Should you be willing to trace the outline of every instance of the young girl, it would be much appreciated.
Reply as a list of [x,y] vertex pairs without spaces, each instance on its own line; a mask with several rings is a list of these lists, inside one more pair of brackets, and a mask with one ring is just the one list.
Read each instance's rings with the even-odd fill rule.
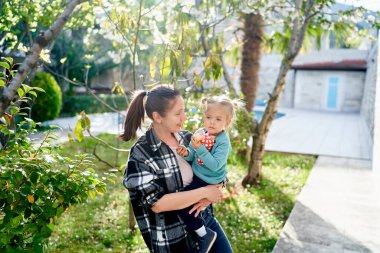
[[178,216],[176,211],[192,205],[203,207],[208,206],[201,214],[206,226],[210,228],[217,233],[217,238],[210,252],[215,253],[219,252],[228,253],[232,252],[230,244],[222,228],[214,216],[210,204],[219,200],[222,196],[221,185],[211,185],[188,191],[182,191],[183,187],[192,180],[192,168],[186,161],[175,152],[179,145],[188,146],[191,138],[191,133],[180,130],[186,118],[184,101],[178,90],[165,86],[159,86],[150,91],[137,91],[128,107],[124,125],[124,133],[121,137],[126,141],[136,138],[136,133],[144,119],[145,113],[152,121],[152,125],[136,142],[131,149],[124,175],[123,184],[128,189],[133,209],[140,231],[147,246],[151,252],[162,253],[196,252],[195,242],[187,231],[186,227]]
[[[235,113],[233,101],[223,96],[215,96],[217,97],[207,98],[202,101],[204,105],[204,127],[196,131],[191,140],[191,143],[188,148],[181,146],[177,149],[177,153],[186,160],[192,162],[192,168],[194,173],[193,180],[184,190],[192,190],[209,185],[224,183],[226,179],[227,170],[226,169],[227,161],[231,147],[229,136],[226,131],[232,124]],[[179,211],[180,216],[186,225],[198,235],[200,244],[206,244],[211,248],[213,241],[217,236],[215,232],[204,226],[202,219],[196,215],[192,214],[194,208],[189,207]],[[202,242],[205,240],[212,242]]]

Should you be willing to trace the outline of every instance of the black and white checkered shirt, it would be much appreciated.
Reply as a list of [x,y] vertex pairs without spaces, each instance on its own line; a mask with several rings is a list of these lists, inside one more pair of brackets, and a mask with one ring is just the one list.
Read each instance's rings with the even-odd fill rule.
[[[178,216],[176,211],[170,211],[159,213],[154,213],[151,208],[163,195],[179,191],[183,188],[183,184],[179,167],[175,154],[170,148],[155,135],[152,128],[147,131],[145,135],[139,138],[135,145],[131,149],[129,158],[124,175],[123,184],[128,189],[133,209],[138,225],[146,244],[151,252],[160,253],[177,253],[194,252],[195,245],[185,226]],[[176,136],[181,145],[188,146],[191,138],[191,133],[184,131],[180,131]]]

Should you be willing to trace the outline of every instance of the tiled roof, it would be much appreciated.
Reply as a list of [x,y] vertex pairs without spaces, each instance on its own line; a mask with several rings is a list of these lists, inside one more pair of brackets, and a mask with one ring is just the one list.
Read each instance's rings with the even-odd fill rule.
[[305,69],[328,70],[330,69],[335,70],[366,70],[367,66],[367,61],[365,60],[344,60],[337,62],[333,62],[329,61],[312,63],[297,64],[293,64],[292,67],[294,69]]
[[334,49],[336,50],[331,50],[315,51],[305,55],[298,56],[292,65],[292,69],[302,69],[333,70],[366,70],[367,66],[367,61],[368,51],[364,50],[346,49]]

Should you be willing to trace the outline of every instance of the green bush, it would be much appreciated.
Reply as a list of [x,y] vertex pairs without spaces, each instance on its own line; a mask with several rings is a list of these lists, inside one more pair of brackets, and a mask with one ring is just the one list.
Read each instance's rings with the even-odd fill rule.
[[[0,135],[3,141],[0,147],[0,252],[42,252],[59,216],[67,210],[72,204],[85,202],[89,196],[93,197],[98,193],[105,193],[105,184],[97,175],[92,168],[93,164],[85,155],[69,158],[58,154],[59,146],[49,145],[50,140],[54,138],[47,134],[38,144],[31,141],[30,135],[36,133],[36,124],[32,119],[26,118],[18,124],[16,129],[13,129],[15,115],[25,115],[15,102],[9,109],[9,113],[4,116],[0,117]],[[25,102],[31,98],[26,95],[38,96],[35,91],[41,91],[40,88],[23,85],[18,91],[21,101]],[[6,80],[10,82],[10,78]]]
[[[15,251],[40,252],[53,231],[57,218],[73,204],[85,202],[89,196],[105,192],[105,184],[97,176],[92,168],[92,162],[83,155],[72,159],[58,155],[58,147],[49,145],[33,146],[29,136],[34,130],[28,130],[20,127],[27,122],[21,122],[16,134],[3,125],[0,125],[0,130],[8,136],[7,146],[0,151],[0,228],[0,252],[7,251],[11,252]],[[28,124],[34,128],[36,124],[28,118]],[[45,140],[49,141],[49,137]]]
[[[74,96],[63,96],[63,103],[62,110],[59,116],[67,117],[76,115],[82,111],[86,111],[86,114],[97,113],[110,112],[111,110],[107,107],[98,101],[91,95],[78,95]],[[128,103],[128,99],[124,95],[106,94],[101,94],[97,96],[106,103],[116,109],[122,111],[126,109]]]
[[48,73],[42,72],[37,72],[33,81],[32,82],[32,86],[42,88],[45,92],[45,94],[42,94],[36,98],[33,104],[32,109],[32,113],[31,115],[34,120],[38,122],[55,119],[59,114],[62,104],[62,93],[60,87],[52,75]]

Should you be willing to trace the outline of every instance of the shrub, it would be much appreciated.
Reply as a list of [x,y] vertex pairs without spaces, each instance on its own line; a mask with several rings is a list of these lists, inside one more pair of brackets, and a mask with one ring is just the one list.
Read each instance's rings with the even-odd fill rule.
[[37,72],[33,81],[32,82],[33,86],[42,88],[46,93],[37,97],[34,102],[32,108],[32,117],[35,121],[40,122],[54,119],[58,116],[61,109],[62,103],[62,93],[60,87],[52,75],[48,73],[42,72]]
[[[31,134],[36,133],[36,124],[33,120],[26,118],[18,124],[16,129],[12,129],[14,119],[16,115],[25,115],[15,103],[9,109],[9,113],[0,118],[0,136],[4,137],[0,150],[0,252],[42,252],[48,238],[51,234],[58,217],[73,204],[87,201],[88,196],[94,197],[96,193],[102,193],[106,190],[104,181],[100,180],[91,167],[92,163],[85,155],[79,156],[72,159],[58,154],[59,146],[48,145],[52,138],[48,133],[38,145],[30,139]],[[36,96],[36,91],[40,91],[40,88],[23,85],[18,91],[21,101],[25,102],[30,99],[27,94]],[[26,123],[30,127],[23,127]]]
[[[91,95],[78,95],[74,96],[63,96],[63,104],[62,109],[60,115],[65,117],[72,116],[76,115],[82,111],[86,111],[86,114],[97,113],[110,112],[111,110],[107,107],[98,101]],[[125,110],[128,104],[128,100],[124,95],[106,94],[100,94],[99,97],[101,99],[106,103],[114,108],[121,111]]]

